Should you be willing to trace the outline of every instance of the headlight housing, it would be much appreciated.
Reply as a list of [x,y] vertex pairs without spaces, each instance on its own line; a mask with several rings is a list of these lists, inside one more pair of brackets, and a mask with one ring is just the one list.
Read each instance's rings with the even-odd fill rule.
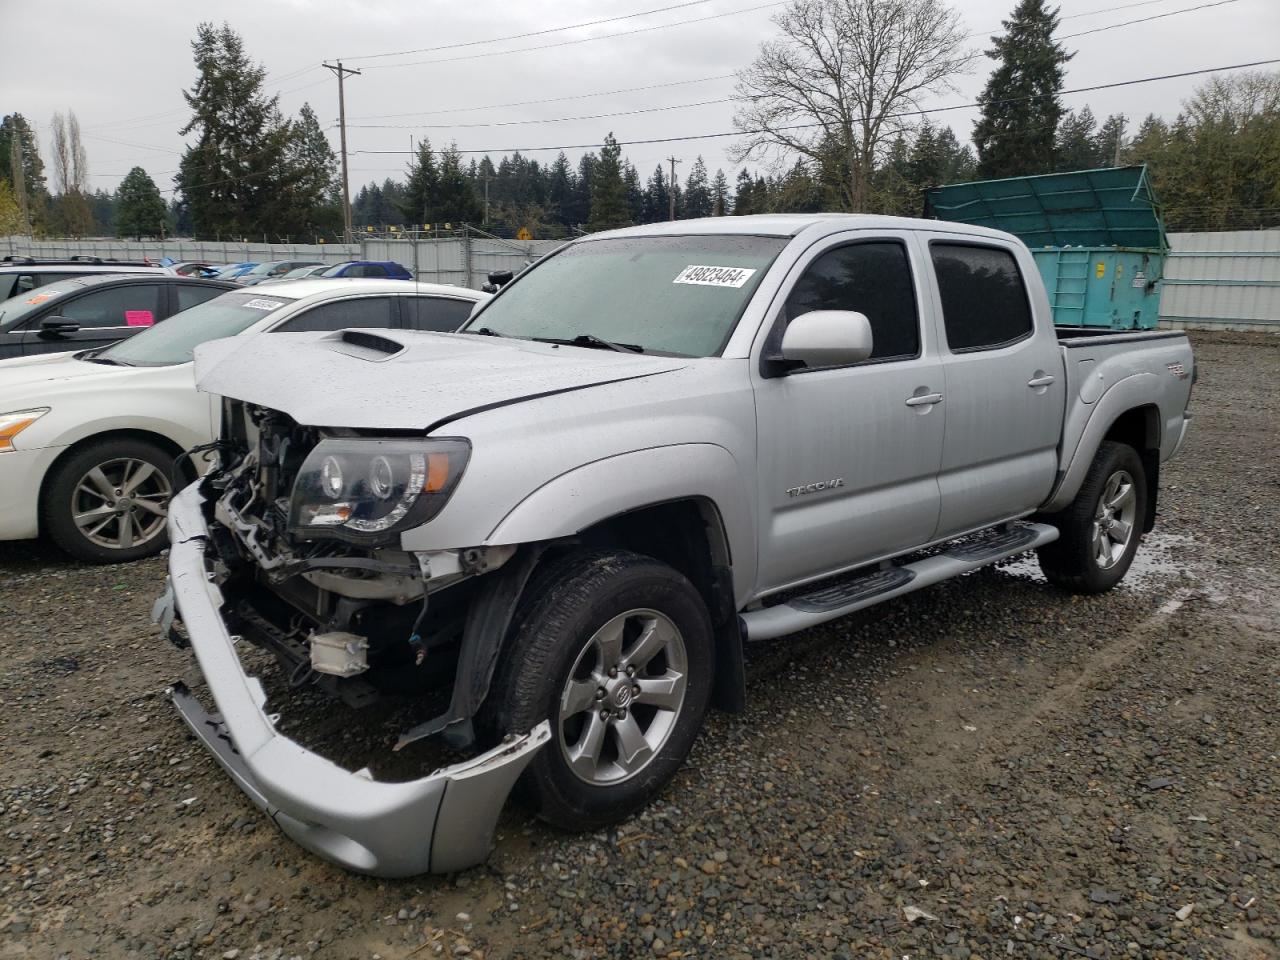
[[0,453],[9,452],[15,449],[13,442],[16,436],[41,417],[48,413],[51,408],[41,407],[5,413],[0,413]]
[[426,523],[444,507],[461,477],[471,452],[469,442],[459,439],[420,439],[386,440],[333,438],[323,440],[308,454],[295,481],[290,504],[289,531],[303,539],[335,538],[359,542],[386,541],[391,535]]

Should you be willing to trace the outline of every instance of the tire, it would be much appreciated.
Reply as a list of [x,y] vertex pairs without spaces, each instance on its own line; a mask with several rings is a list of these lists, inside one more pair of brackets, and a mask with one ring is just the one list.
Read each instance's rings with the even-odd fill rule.
[[170,477],[175,458],[161,446],[141,438],[106,438],[88,443],[57,465],[46,486],[41,501],[41,527],[62,550],[79,560],[101,564],[133,561],[156,554],[168,545],[166,522],[168,500],[172,492]]
[[[567,830],[589,830],[624,819],[650,803],[684,762],[703,724],[713,683],[713,631],[703,600],[691,583],[676,570],[651,558],[625,551],[581,551],[554,562],[532,580],[516,619],[517,629],[492,690],[490,726],[500,733],[526,731],[546,719],[552,724],[552,741],[534,757],[522,776],[518,793],[548,823]],[[628,660],[636,673],[628,677]]]
[[1095,594],[1110,590],[1125,576],[1140,544],[1148,497],[1146,474],[1138,452],[1126,444],[1105,440],[1100,446],[1076,498],[1061,512],[1044,519],[1059,528],[1061,538],[1038,551],[1041,569],[1051,583],[1074,593]]

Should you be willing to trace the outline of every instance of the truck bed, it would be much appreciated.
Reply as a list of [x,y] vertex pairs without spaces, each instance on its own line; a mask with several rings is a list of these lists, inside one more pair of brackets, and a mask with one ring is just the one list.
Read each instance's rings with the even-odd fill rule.
[[1139,342],[1187,336],[1183,331],[1169,330],[1119,331],[1101,327],[1055,326],[1055,332],[1060,343],[1065,347],[1071,348],[1076,347]]

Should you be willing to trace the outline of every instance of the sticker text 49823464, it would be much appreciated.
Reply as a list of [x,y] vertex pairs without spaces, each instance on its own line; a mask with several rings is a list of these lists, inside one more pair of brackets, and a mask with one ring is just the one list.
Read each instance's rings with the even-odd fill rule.
[[684,268],[672,282],[678,284],[684,284],[740,288],[757,272],[755,268],[732,267],[705,265],[691,265]]

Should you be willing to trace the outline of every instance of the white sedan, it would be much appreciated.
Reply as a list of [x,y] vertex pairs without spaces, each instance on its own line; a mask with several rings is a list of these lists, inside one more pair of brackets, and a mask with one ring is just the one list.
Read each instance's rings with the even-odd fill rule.
[[70,555],[91,562],[122,562],[151,555],[166,546],[165,510],[180,470],[188,478],[199,465],[181,462],[183,452],[209,441],[216,432],[221,400],[195,390],[192,355],[197,344],[234,335],[369,328],[453,331],[467,319],[475,303],[488,295],[461,287],[376,279],[313,279],[274,284],[269,288],[229,292],[178,314],[132,338],[100,350],[0,360],[0,541],[48,536]]

